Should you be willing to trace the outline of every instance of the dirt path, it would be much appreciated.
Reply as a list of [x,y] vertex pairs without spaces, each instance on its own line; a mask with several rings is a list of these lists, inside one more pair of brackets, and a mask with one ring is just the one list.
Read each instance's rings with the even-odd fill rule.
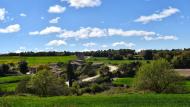
[[100,77],[99,73],[98,75],[91,77],[83,79],[82,82],[85,82],[92,81],[98,78],[99,77]]
[[118,67],[117,66],[109,65],[107,66],[110,68],[110,72],[112,72],[118,69]]
[[[81,81],[83,82],[87,82],[92,81],[98,78],[99,77],[100,77],[99,73],[98,75],[91,77],[86,78]],[[110,68],[110,72],[112,72],[118,69],[118,67],[117,66],[109,65],[107,66]]]
[[175,69],[175,71],[179,73],[181,76],[188,77],[190,76],[190,69]]

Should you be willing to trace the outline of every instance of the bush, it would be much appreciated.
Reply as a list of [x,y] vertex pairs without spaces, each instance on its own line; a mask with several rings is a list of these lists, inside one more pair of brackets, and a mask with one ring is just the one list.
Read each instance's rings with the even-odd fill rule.
[[172,63],[176,69],[185,69],[190,68],[190,52],[184,52],[182,55],[174,57],[172,61]]
[[149,64],[143,65],[145,66],[140,67],[139,71],[138,71],[136,76],[134,85],[136,89],[142,90],[146,90],[153,91],[159,93],[178,93],[182,92],[179,90],[184,88],[182,87],[184,86],[180,85],[181,81],[179,80],[181,80],[177,73],[170,67],[169,63],[165,60],[161,59],[162,60],[155,61]]
[[90,88],[92,93],[95,94],[95,93],[103,91],[103,86],[101,85],[99,85],[95,83],[93,84],[92,84]]
[[37,74],[33,76],[29,83],[33,94],[36,94],[40,96],[47,96],[64,95],[68,95],[69,93],[68,89],[65,84],[65,81],[61,79],[56,77],[52,72],[44,70],[45,71],[41,71],[37,73]]
[[118,70],[115,74],[115,76],[124,77],[134,77],[135,76],[137,71],[141,64],[140,62],[132,62],[128,64],[122,64],[120,65]]
[[37,71],[48,70],[50,70],[50,67],[47,65],[40,65],[37,67]]
[[30,79],[30,77],[26,76],[28,77],[26,77],[18,83],[17,87],[16,88],[16,93],[27,93],[29,90],[27,86]]

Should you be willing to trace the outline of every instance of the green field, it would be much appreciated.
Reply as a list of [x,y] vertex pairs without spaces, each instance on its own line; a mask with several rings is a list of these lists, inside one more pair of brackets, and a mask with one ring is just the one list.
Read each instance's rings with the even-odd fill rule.
[[30,66],[31,65],[46,64],[50,63],[63,62],[69,62],[67,61],[76,59],[76,56],[46,56],[40,57],[42,56],[38,57],[27,57],[11,56],[1,56],[0,59],[0,64],[7,63],[17,63],[22,60],[24,60],[28,62]]
[[17,86],[18,82],[25,78],[27,76],[25,75],[21,76],[14,76],[0,77],[0,87],[1,91],[12,92],[14,92]]
[[21,76],[12,76],[0,77],[0,84],[7,83],[13,83],[18,82],[26,77],[27,76],[23,75]]
[[26,97],[20,96],[13,96],[1,97],[0,100],[0,106],[3,107],[189,107],[190,103],[190,95],[188,94],[126,94],[124,95],[120,95],[106,96],[102,95],[88,96],[82,96],[76,97],[78,96],[60,97],[53,97],[43,98],[30,96]]
[[86,60],[89,62],[95,62],[99,63],[112,64],[116,65],[126,63],[134,62],[135,61],[139,61],[143,63],[147,61],[143,60],[126,60],[128,59],[120,60],[111,60],[106,57],[93,57]]
[[116,78],[113,82],[113,84],[120,85],[125,85],[132,86],[133,80],[135,78]]

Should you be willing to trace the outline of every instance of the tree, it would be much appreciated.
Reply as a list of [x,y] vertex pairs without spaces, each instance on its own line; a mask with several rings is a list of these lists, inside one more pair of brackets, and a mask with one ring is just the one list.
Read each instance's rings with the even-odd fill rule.
[[69,87],[72,87],[73,80],[75,76],[74,71],[73,65],[72,64],[70,60],[67,66],[67,79],[69,83]]
[[28,68],[28,63],[25,61],[21,61],[17,64],[19,64],[19,69],[21,73],[25,74],[29,71]]
[[190,51],[186,51],[188,52],[185,52],[181,55],[177,56],[173,58],[172,63],[173,64],[175,68],[180,69],[190,68]]
[[145,60],[152,60],[153,58],[153,54],[152,50],[144,50],[142,53]]
[[155,61],[149,64],[143,65],[145,66],[140,67],[139,71],[138,71],[136,76],[134,85],[136,89],[143,90],[148,90],[153,91],[159,93],[168,92],[173,93],[177,92],[176,93],[183,87],[179,85],[180,81],[181,83],[179,75],[174,71],[166,60],[160,59],[162,60]]
[[141,64],[140,62],[130,62],[132,63],[125,64],[121,64],[119,67],[118,72],[119,76],[124,77],[134,77],[137,71]]
[[67,95],[68,93],[68,89],[66,88],[65,81],[60,78],[57,78],[51,71],[43,70],[44,71],[40,71],[35,75],[33,76],[29,83],[30,84],[32,85],[30,86],[32,91],[32,93],[36,94],[40,96],[47,96],[62,95]]
[[8,73],[10,68],[9,65],[5,64],[1,64],[0,67],[0,75],[4,75],[4,74]]

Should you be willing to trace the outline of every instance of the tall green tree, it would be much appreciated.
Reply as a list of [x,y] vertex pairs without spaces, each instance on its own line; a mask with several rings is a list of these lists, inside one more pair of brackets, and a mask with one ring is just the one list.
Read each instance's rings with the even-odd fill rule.
[[72,84],[75,76],[74,72],[74,68],[72,64],[72,60],[71,62],[70,60],[67,66],[67,79],[69,83],[69,87],[72,87]]
[[25,61],[21,61],[18,63],[19,71],[24,74],[25,74],[29,71],[28,67],[28,63]]

